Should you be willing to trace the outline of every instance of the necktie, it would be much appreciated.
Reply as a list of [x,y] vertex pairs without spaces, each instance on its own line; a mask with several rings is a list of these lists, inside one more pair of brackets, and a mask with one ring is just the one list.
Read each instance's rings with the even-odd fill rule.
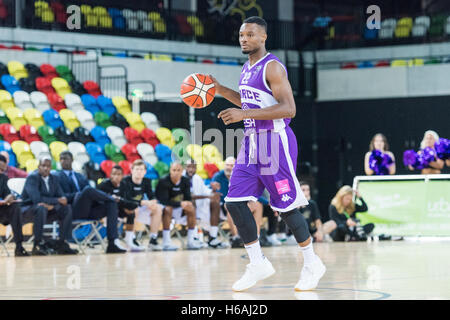
[[69,175],[74,183],[77,190],[79,192],[80,190],[77,179],[76,178],[73,171],[71,171]]

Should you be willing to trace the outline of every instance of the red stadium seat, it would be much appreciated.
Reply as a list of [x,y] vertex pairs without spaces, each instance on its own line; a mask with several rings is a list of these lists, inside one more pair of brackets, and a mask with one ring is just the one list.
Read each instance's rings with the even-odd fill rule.
[[211,178],[213,177],[215,173],[219,171],[219,169],[216,164],[212,163],[204,163],[203,168],[204,166],[204,170],[208,173],[208,177]]
[[20,131],[19,129],[21,139],[25,141],[29,144],[34,141],[41,141],[41,139],[37,131],[33,126],[29,125],[24,125],[20,127]]
[[124,176],[125,175],[130,175],[131,173],[131,171],[132,161],[123,160],[118,163],[121,167],[122,167]]
[[153,148],[155,148],[157,144],[161,143],[160,142],[157,137],[154,131],[148,128],[144,128],[141,132],[140,135],[144,142],[149,144],[152,145]]
[[143,137],[142,139],[139,133],[136,129],[129,127],[128,127],[124,129],[124,133],[125,137],[129,143],[134,145],[136,146],[140,143],[144,142]]
[[56,93],[51,83],[51,79],[46,77],[37,77],[35,81],[36,86],[37,90],[42,92],[47,95],[51,93]]
[[102,170],[106,175],[109,179],[112,169],[116,164],[114,161],[110,160],[103,160],[100,166]]
[[135,145],[128,143],[129,144],[125,144],[121,149],[128,161],[132,162],[138,159],[142,159],[141,158],[139,154]]
[[5,20],[8,16],[8,10],[6,6],[2,3],[0,5],[0,18],[1,20]]
[[351,62],[349,63],[344,63],[341,67],[341,69],[353,69],[357,68],[357,65],[355,63]]
[[176,15],[175,17],[176,21],[178,24],[179,30],[182,35],[184,35],[188,36],[193,35],[193,31],[192,27],[188,22],[186,16],[182,15]]
[[50,80],[54,78],[59,76],[56,70],[52,65],[48,64],[42,64],[40,68],[41,73],[45,76],[44,77],[50,78]]
[[3,137],[3,140],[6,141],[11,144],[14,141],[20,140],[19,134],[18,133],[12,125],[8,123],[4,123],[0,125],[0,133]]
[[390,62],[388,61],[378,61],[375,66],[376,67],[390,67]]
[[46,95],[52,108],[57,111],[59,112],[61,110],[66,108],[66,106],[63,99],[62,99],[60,95],[55,92],[52,92]]
[[83,86],[88,93],[96,98],[101,95],[102,95],[102,93],[98,84],[94,81],[92,81],[88,80],[83,83]]
[[13,45],[8,48],[12,50],[17,50],[22,51],[24,50],[23,47],[17,45]]

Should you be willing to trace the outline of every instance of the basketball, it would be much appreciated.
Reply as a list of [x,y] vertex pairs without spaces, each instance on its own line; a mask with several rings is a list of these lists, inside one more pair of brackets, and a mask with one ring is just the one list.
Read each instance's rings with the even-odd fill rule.
[[197,74],[192,74],[186,77],[181,85],[180,94],[182,99],[184,103],[191,107],[198,108],[203,108],[209,105],[213,101],[215,94],[215,87],[211,77],[202,74],[196,73]]

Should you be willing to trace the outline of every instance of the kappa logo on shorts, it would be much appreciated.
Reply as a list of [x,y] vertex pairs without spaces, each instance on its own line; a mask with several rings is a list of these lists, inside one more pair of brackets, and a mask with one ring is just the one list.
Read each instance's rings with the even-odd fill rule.
[[275,182],[275,185],[277,189],[278,193],[279,195],[287,193],[292,190],[290,188],[288,179],[283,179],[285,180],[280,180]]
[[284,202],[286,202],[292,199],[288,194],[285,194],[283,195],[281,200]]

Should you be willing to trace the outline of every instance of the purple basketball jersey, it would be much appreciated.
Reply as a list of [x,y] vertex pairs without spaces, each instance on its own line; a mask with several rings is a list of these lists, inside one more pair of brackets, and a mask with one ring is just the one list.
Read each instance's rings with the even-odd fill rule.
[[[239,83],[239,90],[241,98],[242,109],[253,109],[271,107],[279,102],[273,97],[272,92],[266,81],[266,71],[268,63],[275,60],[282,65],[286,71],[286,68],[275,55],[268,53],[251,67],[248,60],[243,66]],[[291,118],[284,118],[286,119],[264,120],[244,119],[245,132],[259,132],[262,130],[272,130],[277,132],[289,125]]]

